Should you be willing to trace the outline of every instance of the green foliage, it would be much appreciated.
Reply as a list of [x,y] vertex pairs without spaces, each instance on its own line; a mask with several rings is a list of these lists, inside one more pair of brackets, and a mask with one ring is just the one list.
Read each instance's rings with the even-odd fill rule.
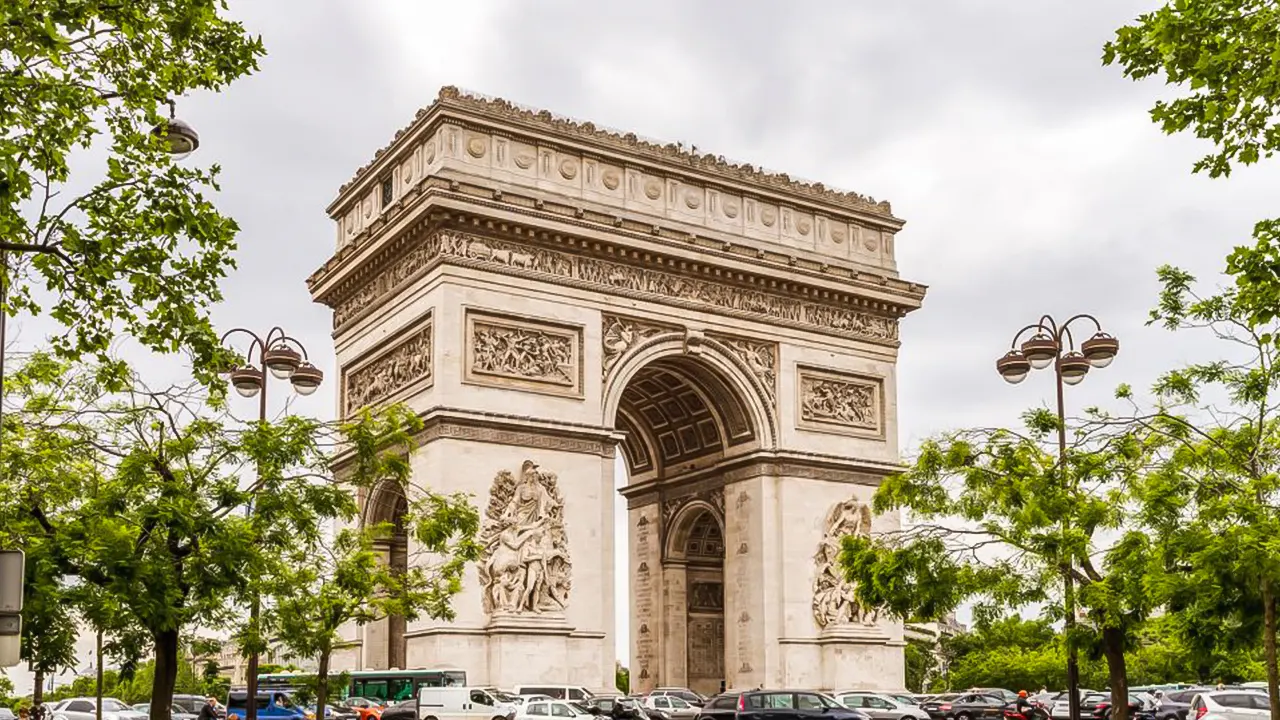
[[908,638],[904,649],[905,683],[907,690],[914,693],[923,693],[938,670],[937,643],[913,638]]
[[[354,517],[356,483],[379,483],[390,473],[407,474],[406,436],[421,423],[403,410],[336,425],[293,416],[276,423],[242,423],[209,409],[205,393],[188,387],[149,392],[133,381],[129,393],[111,393],[96,368],[67,365],[45,356],[34,356],[13,374],[8,400],[17,405],[4,414],[6,441],[0,449],[0,541],[34,552],[52,590],[39,596],[60,598],[66,604],[58,616],[47,606],[35,608],[54,620],[49,627],[25,625],[27,647],[52,647],[47,638],[75,630],[68,607],[105,632],[128,680],[152,683],[153,718],[167,717],[170,697],[181,673],[181,635],[197,627],[220,627],[236,621],[240,602],[273,582],[284,558],[298,558],[301,549],[318,547],[322,528],[330,519]],[[352,472],[336,481],[330,473],[331,454],[340,446],[350,448]],[[417,537],[428,548],[443,532],[431,527]],[[152,671],[137,663],[144,653],[156,661]],[[204,674],[191,671],[191,684],[199,688]],[[402,601],[405,595],[393,595],[386,603]],[[395,452],[383,451],[394,440]]]
[[[480,556],[476,539],[481,517],[466,494],[442,495],[411,484],[408,457],[414,445],[412,434],[421,428],[421,420],[409,409],[397,405],[379,417],[367,412],[341,429],[362,452],[346,471],[347,482],[368,491],[395,492],[407,497],[408,512],[394,525],[361,525],[338,530],[330,541],[320,538],[282,555],[269,572],[268,601],[265,622],[273,638],[295,657],[318,658],[320,667],[313,696],[321,705],[328,696],[328,659],[341,639],[339,630],[350,622],[365,624],[393,615],[411,621],[422,615],[437,619],[453,619],[451,600],[461,589],[465,565]],[[392,539],[398,532],[420,552],[405,568],[395,568],[381,561],[374,542]],[[356,520],[353,506],[340,509],[338,519],[350,523]]]
[[1280,6],[1270,0],[1176,0],[1138,17],[1135,23],[1121,28],[1103,50],[1103,64],[1118,63],[1130,78],[1163,77],[1167,84],[1179,86],[1184,91],[1171,100],[1158,100],[1151,112],[1152,119],[1169,134],[1192,130],[1197,137],[1212,141],[1217,150],[1196,163],[1195,172],[1207,170],[1212,177],[1229,174],[1234,163],[1248,165],[1275,153],[1280,146],[1280,43]]
[[619,663],[616,663],[615,670],[615,687],[619,692],[626,693],[630,693],[630,680],[629,669],[623,666]]
[[[217,189],[218,168],[204,169],[176,164],[152,129],[168,115],[166,103],[196,89],[217,91],[255,70],[264,46],[238,23],[226,20],[223,0],[138,0],[122,3],[35,0],[4,5],[0,21],[0,128],[0,251],[7,251],[8,312],[48,313],[71,332],[54,334],[53,345],[64,358],[95,354],[103,361],[117,330],[123,328],[150,349],[161,352],[189,351],[203,380],[209,381],[222,357],[206,309],[222,298],[217,284],[234,265],[236,223],[218,213],[202,192]],[[107,152],[105,173],[96,182],[71,168],[86,165],[86,148]]]

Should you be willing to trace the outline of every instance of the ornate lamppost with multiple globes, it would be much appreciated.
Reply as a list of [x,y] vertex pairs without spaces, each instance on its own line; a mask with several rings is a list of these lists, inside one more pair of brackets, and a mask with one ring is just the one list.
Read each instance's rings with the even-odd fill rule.
[[[288,381],[299,395],[310,395],[318,389],[323,379],[323,372],[310,363],[304,346],[275,326],[264,337],[244,328],[234,328],[222,336],[221,343],[225,345],[228,338],[237,334],[248,335],[250,343],[242,364],[231,369],[228,374],[229,382],[238,394],[246,398],[259,397],[259,421],[265,423],[267,418],[267,386],[270,379]],[[246,672],[247,694],[245,720],[257,720],[257,678],[259,659],[256,649],[248,657]],[[260,612],[259,598],[255,592],[250,609],[250,623],[256,630]],[[252,514],[252,500],[247,511]]]
[[[1064,399],[1064,386],[1080,384],[1091,369],[1107,367],[1119,352],[1119,342],[1115,337],[1104,332],[1098,320],[1091,315],[1078,314],[1059,324],[1049,315],[1042,316],[1037,323],[1024,327],[1015,334],[1010,351],[996,361],[997,372],[1008,382],[1014,384],[1022,382],[1031,371],[1053,367],[1056,387],[1056,406],[1058,422],[1059,467],[1066,483],[1066,437]],[[1067,684],[1070,720],[1080,720],[1080,710],[1078,654],[1072,636],[1076,621],[1076,612],[1071,558],[1066,558],[1062,568],[1064,585],[1064,628],[1067,644]],[[1091,324],[1095,333],[1077,347],[1070,327],[1081,322]],[[1062,525],[1064,540],[1068,527],[1068,518],[1064,515]]]

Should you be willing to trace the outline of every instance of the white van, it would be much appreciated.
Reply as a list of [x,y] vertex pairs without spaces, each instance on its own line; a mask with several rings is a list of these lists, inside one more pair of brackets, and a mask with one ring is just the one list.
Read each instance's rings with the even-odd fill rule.
[[583,686],[577,686],[546,684],[536,685],[517,685],[512,692],[516,695],[545,695],[558,700],[565,700],[578,702],[589,699],[595,695]]
[[418,700],[420,720],[513,720],[516,710],[514,705],[500,701],[486,689],[481,687],[420,687]]

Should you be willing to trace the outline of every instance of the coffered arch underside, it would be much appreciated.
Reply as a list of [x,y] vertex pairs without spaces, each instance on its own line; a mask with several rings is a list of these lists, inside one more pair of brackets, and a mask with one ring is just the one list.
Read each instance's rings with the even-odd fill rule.
[[[694,332],[645,326],[640,322],[606,315],[604,421],[623,432],[621,447],[633,480],[640,476],[665,474],[676,467],[707,458],[725,457],[757,449],[776,446],[776,408],[773,403],[773,372],[769,372],[769,389],[726,344]],[[611,358],[608,334],[612,323],[632,322],[631,342]],[[770,358],[776,357],[776,349],[768,348]],[[648,331],[654,336],[636,341]]]

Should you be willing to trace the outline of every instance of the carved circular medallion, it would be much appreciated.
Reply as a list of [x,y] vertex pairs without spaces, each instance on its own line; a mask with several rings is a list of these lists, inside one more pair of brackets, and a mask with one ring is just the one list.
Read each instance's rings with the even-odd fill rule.
[[736,218],[739,213],[739,206],[737,202],[733,200],[726,200],[723,207],[723,211],[725,216],[731,219]]
[[429,164],[434,162],[436,158],[436,148],[434,142],[427,145],[426,150],[426,162]]
[[611,169],[606,169],[603,173],[601,179],[602,185],[607,189],[612,191],[617,189],[621,182],[621,177],[617,170]]
[[700,207],[702,200],[700,191],[688,190],[684,196],[684,200],[687,207],[691,209],[696,209]]
[[845,241],[845,229],[838,227],[834,227],[831,232],[831,236],[834,243],[841,244]]
[[559,166],[559,172],[563,178],[570,180],[574,179],[578,173],[578,165],[576,160],[570,159],[564,159]]
[[875,231],[865,231],[864,236],[864,247],[869,251],[875,251],[877,247],[877,239]]
[[807,236],[810,232],[812,228],[811,223],[807,218],[800,218],[797,223],[797,229],[800,235]]
[[657,200],[661,197],[662,189],[661,183],[654,179],[650,179],[645,183],[644,190],[645,196],[651,200]]
[[761,223],[767,227],[773,227],[777,219],[777,214],[775,209],[771,207],[766,207],[761,210]]
[[484,156],[486,149],[486,144],[482,138],[474,137],[468,141],[467,150],[470,155],[476,158],[480,158]]
[[521,169],[529,169],[534,164],[535,158],[532,154],[522,153],[515,156],[514,162],[517,167]]

